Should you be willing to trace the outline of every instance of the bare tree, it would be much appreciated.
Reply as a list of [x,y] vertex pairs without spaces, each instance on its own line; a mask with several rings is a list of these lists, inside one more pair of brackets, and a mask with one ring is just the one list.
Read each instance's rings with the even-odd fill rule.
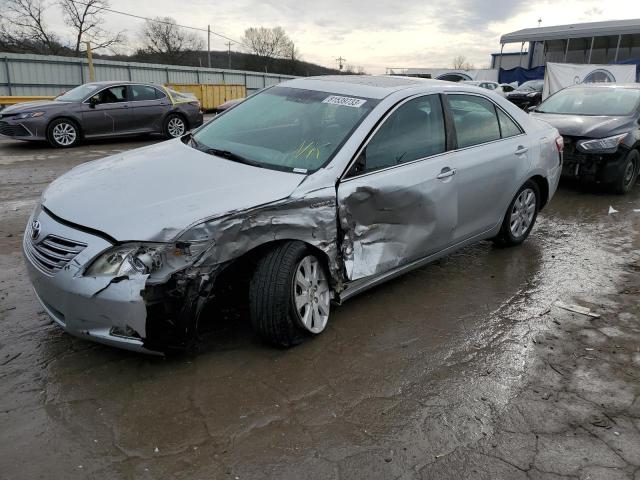
[[473,64],[472,64],[466,60],[468,59],[463,55],[457,55],[453,60],[453,69],[460,70],[470,70],[474,68]]
[[103,22],[100,12],[105,8],[109,8],[109,4],[107,0],[85,0],[81,3],[73,0],[60,0],[59,4],[63,12],[65,23],[73,29],[74,35],[73,47],[75,55],[79,56],[81,52],[82,41],[91,41],[93,50],[111,47],[124,43],[125,39],[124,32],[111,33],[106,31],[100,26]]
[[20,45],[24,48],[32,50],[38,53],[56,54],[62,49],[61,42],[55,34],[48,29],[44,17],[47,6],[43,0],[4,0],[4,4],[0,11],[0,36],[2,43]]
[[204,47],[204,42],[195,33],[187,31],[186,29],[177,25],[176,20],[171,17],[156,17],[153,21],[147,20],[142,30],[141,35],[143,42],[143,51],[162,55],[167,61],[174,61],[180,59],[187,52],[202,50]]
[[266,70],[274,58],[289,58],[295,61],[297,53],[293,42],[281,27],[268,28],[262,27],[253,27],[245,30],[242,42],[249,51],[262,59]]

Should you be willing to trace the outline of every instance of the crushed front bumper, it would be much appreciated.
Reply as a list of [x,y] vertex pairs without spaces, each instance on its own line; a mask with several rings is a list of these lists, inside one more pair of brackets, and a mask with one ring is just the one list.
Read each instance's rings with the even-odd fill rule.
[[[62,224],[43,210],[37,208],[28,223],[23,240],[23,252],[28,273],[38,300],[51,318],[68,333],[97,342],[133,351],[148,353],[159,353],[144,347],[146,328],[147,308],[140,292],[144,289],[147,276],[142,274],[118,280],[110,277],[83,277],[82,273],[86,265],[113,244],[98,236]],[[34,230],[33,221],[38,222]],[[40,231],[36,236],[33,230]]]
[[621,146],[616,153],[610,154],[587,154],[582,152],[576,148],[576,142],[580,139],[575,139],[571,137],[564,137],[564,163],[562,173],[563,176],[594,181],[598,183],[608,184],[618,179],[623,172],[625,161],[629,151]]

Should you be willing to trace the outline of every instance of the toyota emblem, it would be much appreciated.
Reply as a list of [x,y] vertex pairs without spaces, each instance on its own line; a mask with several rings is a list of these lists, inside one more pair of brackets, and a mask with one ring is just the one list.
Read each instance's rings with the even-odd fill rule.
[[35,220],[34,220],[31,225],[31,236],[32,240],[36,240],[39,236],[41,232],[41,226],[39,221]]

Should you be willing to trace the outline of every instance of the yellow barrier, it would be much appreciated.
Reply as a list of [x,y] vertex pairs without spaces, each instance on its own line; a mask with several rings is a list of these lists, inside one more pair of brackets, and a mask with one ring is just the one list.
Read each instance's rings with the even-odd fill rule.
[[34,101],[45,100],[50,100],[56,97],[53,96],[0,96],[0,105],[13,105],[18,103]]
[[243,85],[211,84],[167,84],[166,86],[180,92],[187,93],[191,93],[195,95],[201,103],[202,109],[207,110],[212,110],[221,104],[229,100],[242,98],[246,98],[246,87]]

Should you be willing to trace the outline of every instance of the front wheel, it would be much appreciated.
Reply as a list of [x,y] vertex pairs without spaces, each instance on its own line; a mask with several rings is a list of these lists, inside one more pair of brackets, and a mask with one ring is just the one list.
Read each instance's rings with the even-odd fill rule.
[[186,133],[187,129],[186,123],[184,119],[181,115],[175,114],[171,114],[165,119],[164,128],[164,132],[166,137],[170,139],[180,137]]
[[504,218],[501,229],[498,235],[494,240],[498,245],[505,246],[513,246],[521,244],[529,235],[536,220],[540,204],[540,195],[538,185],[529,179],[517,192],[509,206]]
[[326,271],[320,259],[302,242],[288,242],[275,247],[260,259],[251,282],[249,296],[250,313],[253,327],[262,338],[275,346],[287,348],[300,343],[306,336],[320,334],[327,326],[330,311],[331,293]]
[[66,119],[57,119],[50,123],[47,129],[47,139],[50,145],[59,148],[67,148],[72,147],[78,144],[80,137],[79,128],[73,121]]
[[632,189],[636,182],[638,175],[640,164],[640,155],[637,150],[632,150],[626,157],[618,177],[611,185],[611,188],[614,193],[621,194],[626,194]]

